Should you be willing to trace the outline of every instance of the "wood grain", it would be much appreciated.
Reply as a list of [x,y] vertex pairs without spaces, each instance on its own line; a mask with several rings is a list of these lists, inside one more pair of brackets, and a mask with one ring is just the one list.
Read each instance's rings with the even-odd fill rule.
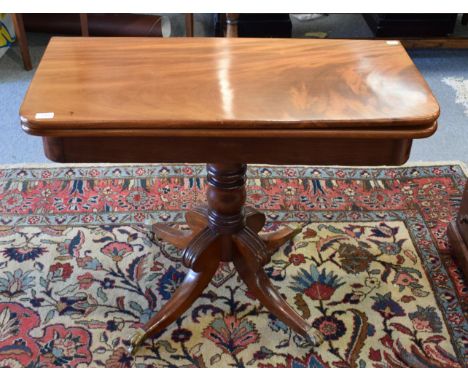
[[[20,110],[23,127],[30,133],[45,136],[144,136],[145,132],[160,130],[186,136],[192,128],[203,133],[212,129],[217,137],[231,130],[264,131],[268,136],[280,130],[286,135],[295,130],[312,131],[346,129],[385,130],[426,129],[433,125],[439,114],[439,107],[424,80],[400,44],[390,45],[385,41],[283,39],[233,39],[199,38],[156,39],[152,38],[104,38],[54,37],[47,48]],[[36,113],[54,112],[54,119],[37,119]]]

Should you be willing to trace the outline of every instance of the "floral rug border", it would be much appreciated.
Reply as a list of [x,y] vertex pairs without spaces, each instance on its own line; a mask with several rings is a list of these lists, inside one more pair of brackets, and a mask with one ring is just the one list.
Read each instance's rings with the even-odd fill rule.
[[[91,182],[95,179],[104,179],[108,177],[118,177],[122,179],[135,180],[142,188],[146,187],[145,179],[150,178],[180,177],[188,178],[190,183],[201,189],[206,173],[205,165],[185,165],[181,164],[167,165],[156,165],[119,166],[115,165],[98,167],[92,166],[83,168],[66,166],[60,167],[34,168],[8,168],[0,169],[0,186],[6,191],[28,187],[33,188],[36,182],[54,179],[61,180],[67,180],[74,179],[74,188],[82,187],[82,180]],[[446,165],[430,165],[419,167],[376,167],[372,168],[344,167],[282,166],[265,166],[253,165],[248,167],[247,176],[248,180],[254,178],[299,178],[311,180],[313,188],[320,190],[324,184],[337,180],[366,178],[369,183],[382,183],[387,179],[431,177],[450,176],[458,189],[461,196],[467,179],[462,164],[448,164]],[[67,213],[37,214],[18,214],[2,212],[0,216],[0,225],[95,225],[150,224],[156,222],[182,222],[184,214],[182,210],[159,210],[137,210],[121,212],[104,211]],[[275,221],[290,220],[295,213],[299,221],[302,211],[294,213],[287,211],[276,210],[267,214],[269,221]],[[186,173],[188,168],[192,173]]]

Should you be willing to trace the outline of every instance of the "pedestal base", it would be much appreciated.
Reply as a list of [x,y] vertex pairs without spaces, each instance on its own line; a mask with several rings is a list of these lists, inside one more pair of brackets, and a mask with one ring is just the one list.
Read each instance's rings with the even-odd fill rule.
[[165,306],[148,321],[131,339],[131,352],[135,353],[144,341],[169,325],[184,313],[202,293],[213,277],[221,261],[226,262],[232,261],[242,279],[250,290],[270,312],[302,336],[312,345],[319,345],[324,339],[322,335],[291,308],[273,285],[262,267],[269,262],[272,254],[298,232],[288,227],[272,233],[266,234],[259,233],[265,223],[265,215],[252,208],[244,207],[245,199],[245,165],[208,165],[208,206],[197,208],[186,213],[186,221],[192,232],[182,231],[160,224],[155,224],[153,228],[156,236],[184,250],[183,257],[184,265],[190,269],[182,283]]

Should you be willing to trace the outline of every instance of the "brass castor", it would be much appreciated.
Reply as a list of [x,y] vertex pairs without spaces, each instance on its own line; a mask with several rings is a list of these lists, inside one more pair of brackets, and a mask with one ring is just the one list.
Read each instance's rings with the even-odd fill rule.
[[316,347],[320,346],[325,340],[324,336],[321,332],[316,329],[311,327],[309,331],[308,336],[305,338],[310,345]]
[[130,339],[130,345],[128,349],[129,353],[133,356],[136,354],[139,349],[146,339],[145,332],[143,329],[138,329],[133,335]]

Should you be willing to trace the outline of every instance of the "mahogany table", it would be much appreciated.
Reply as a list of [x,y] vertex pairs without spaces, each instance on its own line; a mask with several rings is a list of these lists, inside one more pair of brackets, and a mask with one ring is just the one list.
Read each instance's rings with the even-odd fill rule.
[[263,269],[274,251],[296,233],[287,227],[270,234],[260,233],[265,221],[265,215],[246,206],[245,176],[247,163],[362,165],[399,165],[408,160],[412,139],[429,137],[436,129],[439,107],[427,85],[399,42],[395,41],[179,38],[169,39],[137,38],[52,38],[20,109],[22,127],[27,133],[43,137],[46,157],[61,162],[206,162],[208,172],[207,204],[186,213],[186,220],[191,229],[190,233],[158,224],[153,225],[156,235],[183,250],[183,262],[190,270],[170,301],[132,336],[133,352],[148,338],[169,325],[188,309],[209,283],[221,261],[232,261],[244,282],[266,308],[313,344],[319,344],[324,338],[289,306],[272,284]]

